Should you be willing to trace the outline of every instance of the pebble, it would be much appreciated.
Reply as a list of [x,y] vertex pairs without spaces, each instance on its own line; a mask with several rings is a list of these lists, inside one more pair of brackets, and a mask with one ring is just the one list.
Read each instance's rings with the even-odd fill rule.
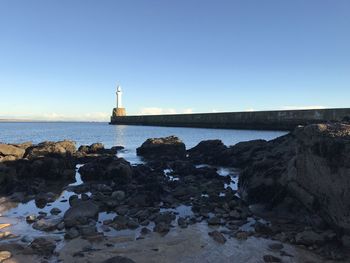
[[209,235],[210,236],[217,242],[221,244],[223,244],[227,241],[225,237],[224,238],[223,234],[218,231],[214,230],[216,231],[213,231],[208,233]]

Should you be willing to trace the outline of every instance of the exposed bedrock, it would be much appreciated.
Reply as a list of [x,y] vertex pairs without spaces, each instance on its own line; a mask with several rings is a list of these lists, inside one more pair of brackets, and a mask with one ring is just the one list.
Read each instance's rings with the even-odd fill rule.
[[[288,194],[293,195],[308,208],[318,213],[331,225],[347,232],[350,232],[350,126],[343,124],[317,124],[298,128],[292,133],[274,140],[267,142],[263,148],[255,152],[250,156],[250,160],[241,160],[243,169],[239,181],[239,190],[243,198],[251,203],[265,202],[272,203],[278,203]],[[242,155],[233,158],[242,158]],[[252,148],[246,150],[251,151]]]
[[296,128],[293,132],[270,141],[257,140],[242,142],[228,148],[218,140],[203,141],[193,148],[188,150],[189,158],[197,164],[206,163],[217,165],[226,165],[241,168],[241,172],[239,180],[239,192],[242,198],[249,203],[266,203],[272,205],[277,205],[288,195],[294,196],[309,209],[318,213],[330,225],[346,232],[350,232],[350,124],[330,123],[326,124],[315,124]]
[[24,157],[28,159],[33,159],[35,158],[48,156],[55,157],[68,157],[73,156],[76,151],[76,149],[75,142],[66,140],[62,141],[56,142],[49,142],[51,141],[39,143],[38,145],[34,145],[27,148]]
[[[300,199],[305,201],[303,203],[319,212],[329,223],[333,223],[340,228],[350,232],[350,125],[343,125],[339,124],[329,125],[324,124],[320,125],[311,125],[299,130],[294,131],[297,141],[297,153],[295,159],[290,162],[290,167],[288,177],[293,183],[288,185],[289,189]],[[311,193],[310,202],[303,196],[304,190]],[[299,186],[300,191],[296,190]]]

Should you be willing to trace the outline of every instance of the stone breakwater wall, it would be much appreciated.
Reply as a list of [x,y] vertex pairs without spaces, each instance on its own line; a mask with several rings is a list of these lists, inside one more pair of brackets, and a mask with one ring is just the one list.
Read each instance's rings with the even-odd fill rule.
[[338,108],[336,109],[322,109],[300,110],[261,111],[243,112],[204,113],[192,114],[155,115],[115,116],[117,115],[113,114],[110,124],[142,125],[155,126],[194,127],[211,128],[244,129],[278,130],[293,130],[296,126],[333,121],[350,120],[350,108]]

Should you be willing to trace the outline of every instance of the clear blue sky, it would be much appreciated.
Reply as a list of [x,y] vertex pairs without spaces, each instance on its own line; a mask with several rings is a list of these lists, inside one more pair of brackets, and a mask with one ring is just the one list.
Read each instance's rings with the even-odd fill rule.
[[234,111],[313,107],[350,107],[350,0],[291,0],[287,1],[275,0],[175,0],[94,0],[51,0],[0,0],[0,118],[13,117],[22,118],[107,120],[115,103],[115,85],[119,82],[124,90],[123,102],[129,114],[148,113]]

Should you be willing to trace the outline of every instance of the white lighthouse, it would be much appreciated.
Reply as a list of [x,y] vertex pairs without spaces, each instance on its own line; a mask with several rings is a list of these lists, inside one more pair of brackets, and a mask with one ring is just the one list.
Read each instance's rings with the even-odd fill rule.
[[120,85],[117,85],[116,96],[116,108],[113,109],[112,118],[111,116],[111,121],[112,123],[114,119],[121,116],[126,116],[126,110],[122,105],[122,90]]
[[120,85],[117,85],[117,89],[116,93],[117,97],[117,108],[123,108],[122,105],[122,90]]

